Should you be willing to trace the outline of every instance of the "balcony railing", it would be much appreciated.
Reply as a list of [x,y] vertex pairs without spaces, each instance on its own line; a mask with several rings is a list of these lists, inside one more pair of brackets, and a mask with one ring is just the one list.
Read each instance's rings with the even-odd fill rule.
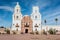
[[37,25],[34,27],[39,27]]

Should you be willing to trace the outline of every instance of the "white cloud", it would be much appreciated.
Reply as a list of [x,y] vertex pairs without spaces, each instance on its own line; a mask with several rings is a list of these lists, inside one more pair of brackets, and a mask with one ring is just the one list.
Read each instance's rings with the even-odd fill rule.
[[0,6],[0,9],[5,9],[5,10],[13,12],[13,8],[12,8],[8,6]]
[[56,15],[60,14],[60,12],[58,12],[45,16],[45,20],[46,18],[50,18],[51,17],[52,19],[52,16],[56,16]]
[[56,16],[47,20],[47,24],[56,24],[55,19],[56,17],[58,20],[57,24],[60,25],[60,16]]
[[[49,18],[50,20],[50,17],[53,17],[60,14],[60,8],[59,10],[60,6],[59,6],[57,7],[56,8],[47,10],[46,16],[44,16],[44,20],[45,19]],[[47,15],[47,13],[48,13],[48,14]]]
[[[58,7],[52,10],[48,10],[52,12],[49,12],[47,11],[48,14],[44,16],[43,20],[47,19],[45,20],[47,20],[47,25],[48,25],[52,24],[50,25],[56,24],[55,19],[56,18],[58,18],[58,23],[57,23],[59,26],[60,22],[60,8],[59,10],[60,6],[58,6]],[[44,24],[44,23],[43,22],[43,24]]]

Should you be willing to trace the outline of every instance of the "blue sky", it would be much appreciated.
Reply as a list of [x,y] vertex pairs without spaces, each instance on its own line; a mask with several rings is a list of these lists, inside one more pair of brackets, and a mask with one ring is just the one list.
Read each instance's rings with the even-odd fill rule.
[[16,4],[16,2],[20,2],[19,3],[21,7],[21,11],[23,15],[27,15],[25,14],[30,15],[32,12],[32,7],[35,6],[39,6],[39,9],[42,16],[42,22],[44,25],[44,21],[46,18],[47,22],[46,24],[49,25],[56,25],[55,18],[58,18],[58,23],[56,24],[60,25],[60,0],[0,0],[0,26],[9,27],[11,26],[12,22],[12,15],[14,12],[13,11]]

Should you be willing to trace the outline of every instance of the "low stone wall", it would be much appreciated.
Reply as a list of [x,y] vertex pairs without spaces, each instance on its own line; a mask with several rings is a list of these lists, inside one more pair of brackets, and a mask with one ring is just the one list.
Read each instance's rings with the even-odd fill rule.
[[49,30],[51,28],[55,29],[59,31],[60,31],[60,25],[42,25],[42,29],[47,30]]

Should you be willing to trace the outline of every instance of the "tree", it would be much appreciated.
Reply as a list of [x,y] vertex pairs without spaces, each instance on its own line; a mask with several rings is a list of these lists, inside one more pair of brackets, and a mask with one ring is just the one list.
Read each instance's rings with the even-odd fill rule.
[[45,19],[44,22],[46,26],[47,21]]
[[[48,28],[46,26],[46,34],[48,32]],[[44,19],[45,27],[47,22],[46,20],[45,20]]]
[[4,28],[4,26],[1,26],[0,28]]
[[58,19],[56,18],[55,17],[56,24],[57,26],[57,23]]

